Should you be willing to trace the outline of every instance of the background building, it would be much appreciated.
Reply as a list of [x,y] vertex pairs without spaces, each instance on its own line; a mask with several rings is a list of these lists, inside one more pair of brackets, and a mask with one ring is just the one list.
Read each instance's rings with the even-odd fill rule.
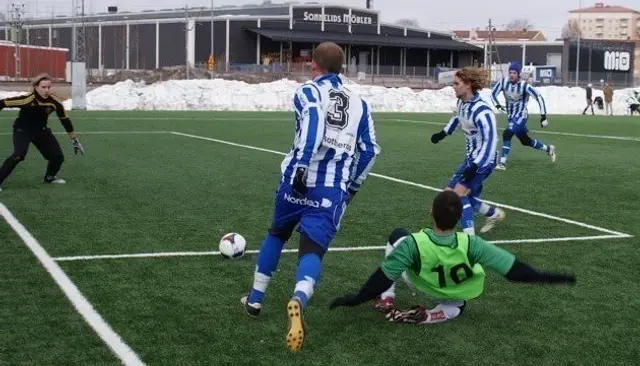
[[576,25],[580,31],[583,38],[594,39],[635,40],[640,38],[640,11],[619,6],[611,5],[606,5],[598,1],[594,6],[570,11],[569,21]]
[[[19,37],[23,44],[70,48],[70,59],[74,53],[74,46],[80,42],[73,35],[73,27],[84,29],[84,58],[91,73],[103,75],[125,70],[150,70],[174,67],[187,67],[187,77],[198,77],[197,73],[205,68],[211,57],[216,71],[224,73],[232,72],[259,73],[308,73],[314,45],[323,41],[334,41],[345,49],[345,67],[349,75],[388,75],[400,77],[416,76],[420,78],[432,77],[439,68],[454,68],[482,63],[482,48],[453,39],[450,33],[406,27],[381,22],[378,10],[318,4],[265,4],[214,8],[187,8],[162,11],[146,11],[138,13],[120,12],[113,8],[111,12],[84,16],[81,23],[72,17],[57,17],[46,19],[25,19]],[[0,39],[10,39],[10,22],[0,23]]]
[[485,30],[454,30],[454,39],[465,41],[489,41],[491,32],[495,41],[508,41],[512,42],[535,41],[546,41],[547,38],[543,32],[534,30],[513,31],[509,30],[497,30],[492,32]]

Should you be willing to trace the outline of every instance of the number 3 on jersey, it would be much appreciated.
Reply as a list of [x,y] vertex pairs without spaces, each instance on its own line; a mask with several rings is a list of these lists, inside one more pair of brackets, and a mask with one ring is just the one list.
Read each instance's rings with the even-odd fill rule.
[[327,111],[326,116],[326,122],[329,126],[341,129],[345,128],[347,126],[349,119],[348,113],[349,103],[349,97],[345,92],[338,90],[329,90],[329,96],[331,103]]

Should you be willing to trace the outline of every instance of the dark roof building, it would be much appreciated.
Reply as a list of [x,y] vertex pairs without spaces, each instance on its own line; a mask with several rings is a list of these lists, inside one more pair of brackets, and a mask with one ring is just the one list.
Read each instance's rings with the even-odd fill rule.
[[[470,65],[482,59],[483,51],[481,47],[454,39],[451,33],[405,27],[381,22],[379,12],[369,9],[311,3],[307,4],[269,4],[207,8],[169,9],[134,13],[116,11],[87,15],[81,21],[68,16],[25,20],[20,37],[20,43],[74,49],[73,26],[85,28],[85,60],[89,69],[150,69],[189,64],[206,63],[212,54],[216,65],[228,70],[239,67],[263,69],[265,65],[280,67],[303,64],[309,61],[314,45],[323,41],[334,41],[344,47],[346,56],[345,64],[360,71],[371,73],[427,73],[437,65],[453,67]],[[10,23],[0,23],[0,39],[10,39]]]

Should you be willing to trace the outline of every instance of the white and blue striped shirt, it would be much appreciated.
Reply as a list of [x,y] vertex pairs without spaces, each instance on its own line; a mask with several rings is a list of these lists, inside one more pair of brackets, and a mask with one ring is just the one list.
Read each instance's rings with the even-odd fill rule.
[[536,89],[527,82],[522,80],[512,83],[508,78],[504,78],[495,84],[492,90],[491,96],[492,102],[496,105],[500,104],[497,98],[500,92],[504,93],[506,103],[505,106],[507,111],[508,119],[519,123],[528,119],[528,110],[527,106],[529,101],[529,97],[533,97],[538,103],[541,115],[547,115],[546,105],[543,97]]
[[477,92],[470,101],[464,102],[459,98],[457,105],[457,115],[451,118],[450,122],[445,126],[444,130],[447,135],[452,135],[459,127],[464,131],[466,139],[466,164],[475,163],[480,173],[494,169],[496,162],[496,151],[498,138],[497,131],[497,124],[495,116],[492,110]]
[[326,74],[299,87],[294,96],[295,127],[295,138],[292,148],[281,164],[282,181],[292,183],[296,167],[308,167],[308,174],[306,183],[307,187],[338,187],[345,191],[349,188],[357,190],[364,181],[374,165],[376,157],[381,151],[376,139],[374,124],[368,104],[357,95],[343,85],[341,80],[336,74]]

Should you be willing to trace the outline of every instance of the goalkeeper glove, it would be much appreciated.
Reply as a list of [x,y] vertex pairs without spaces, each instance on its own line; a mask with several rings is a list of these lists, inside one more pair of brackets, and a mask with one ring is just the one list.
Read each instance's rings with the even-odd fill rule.
[[83,155],[85,155],[85,151],[82,145],[79,141],[77,137],[78,136],[74,137],[72,141],[73,141],[72,144],[74,151],[74,152],[76,156],[79,152]]
[[432,135],[431,138],[431,142],[435,144],[437,144],[440,140],[444,139],[447,135],[445,131],[444,130]]
[[296,170],[292,185],[294,196],[299,197],[307,193],[308,189],[306,185],[307,173],[307,167],[298,167]]
[[546,115],[542,115],[541,118],[541,126],[542,128],[546,128],[548,124],[548,122],[546,118]]

